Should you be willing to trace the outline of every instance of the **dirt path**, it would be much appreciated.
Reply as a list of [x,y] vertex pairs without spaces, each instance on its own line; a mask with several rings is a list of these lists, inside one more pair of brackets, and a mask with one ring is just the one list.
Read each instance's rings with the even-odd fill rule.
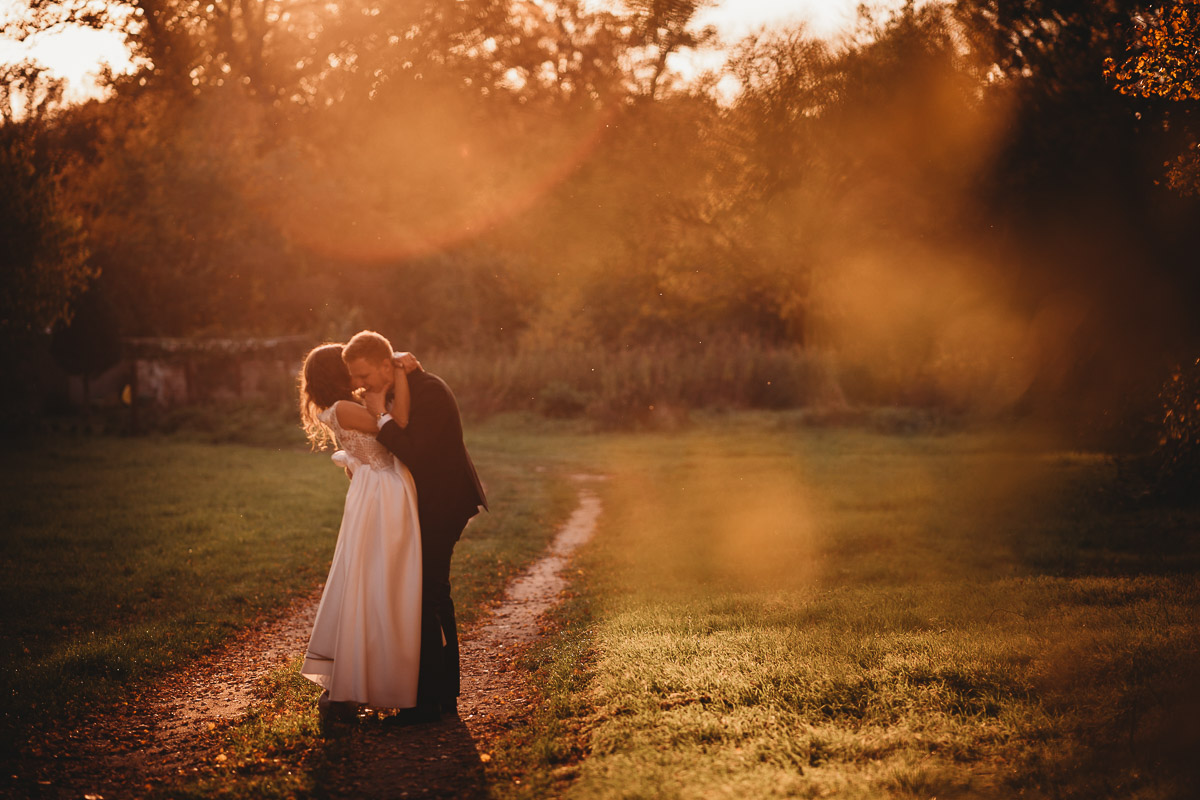
[[545,556],[510,583],[499,606],[482,625],[472,630],[461,642],[462,682],[458,716],[432,725],[398,729],[363,726],[354,732],[354,739],[345,744],[346,755],[328,777],[325,788],[333,798],[481,798],[488,794],[481,756],[489,753],[488,743],[513,726],[528,711],[532,701],[522,672],[514,670],[515,661],[540,635],[539,621],[557,602],[569,583],[564,570],[572,553],[591,537],[602,508],[599,498],[585,486],[580,489],[580,504],[555,537]]
[[[578,476],[580,504],[540,559],[510,583],[500,604],[483,623],[466,632],[461,642],[462,686],[458,716],[434,724],[397,729],[371,724],[355,726],[337,745],[339,756],[321,782],[330,797],[412,798],[481,796],[487,792],[481,758],[491,740],[515,724],[531,702],[522,674],[513,669],[516,658],[539,637],[541,617],[556,604],[569,582],[563,571],[572,553],[591,537],[601,510],[600,499],[586,486],[589,476]],[[45,743],[52,771],[37,770],[53,780],[21,781],[20,792],[29,797],[121,797],[196,769],[212,759],[213,738],[206,733],[245,714],[256,701],[256,687],[267,674],[287,663],[305,648],[320,595],[317,591],[295,602],[283,614],[241,634],[201,666],[164,679],[125,712],[91,720],[87,729],[64,734],[65,741]]]

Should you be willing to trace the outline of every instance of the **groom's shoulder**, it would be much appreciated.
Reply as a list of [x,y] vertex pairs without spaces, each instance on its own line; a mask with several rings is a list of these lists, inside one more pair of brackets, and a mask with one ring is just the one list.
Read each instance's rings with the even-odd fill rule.
[[410,373],[409,378],[410,388],[414,393],[419,392],[432,394],[437,393],[443,393],[452,396],[452,393],[447,383],[441,378],[435,374],[423,370]]

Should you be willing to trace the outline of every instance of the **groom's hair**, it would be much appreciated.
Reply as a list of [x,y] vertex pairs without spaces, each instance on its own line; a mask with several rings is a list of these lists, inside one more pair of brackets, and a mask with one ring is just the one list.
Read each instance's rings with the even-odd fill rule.
[[383,336],[377,332],[364,330],[354,335],[345,346],[342,352],[342,358],[347,363],[357,359],[364,358],[372,362],[391,361],[393,352],[393,348],[390,342]]

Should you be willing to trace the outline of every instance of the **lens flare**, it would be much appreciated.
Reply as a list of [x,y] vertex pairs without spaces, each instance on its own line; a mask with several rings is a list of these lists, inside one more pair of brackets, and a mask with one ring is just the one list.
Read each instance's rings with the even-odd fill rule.
[[508,112],[496,102],[484,108],[450,91],[422,90],[345,115],[338,130],[323,131],[296,171],[293,167],[257,198],[260,211],[291,240],[323,256],[365,263],[401,260],[433,254],[482,234],[505,221],[529,212],[547,193],[587,162],[608,131],[615,109],[598,108],[566,121],[561,117],[535,124],[535,116],[516,108]]

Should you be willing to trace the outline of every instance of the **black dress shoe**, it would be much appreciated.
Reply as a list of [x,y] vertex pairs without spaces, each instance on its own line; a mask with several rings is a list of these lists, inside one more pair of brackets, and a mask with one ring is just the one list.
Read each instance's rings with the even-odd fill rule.
[[397,713],[382,720],[382,725],[390,727],[406,727],[414,725],[427,724],[439,721],[441,715],[437,705],[421,705],[412,708],[400,709]]

